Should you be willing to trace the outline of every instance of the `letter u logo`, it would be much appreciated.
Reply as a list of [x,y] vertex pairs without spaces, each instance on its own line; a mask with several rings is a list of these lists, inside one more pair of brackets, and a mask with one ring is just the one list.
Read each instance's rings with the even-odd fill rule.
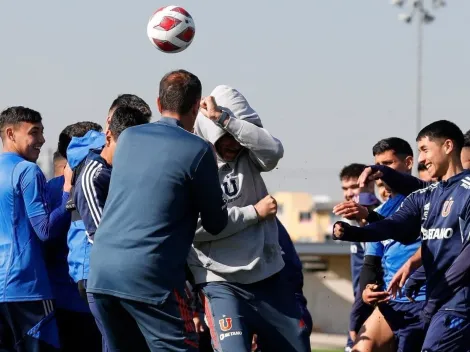
[[454,202],[451,197],[449,200],[445,201],[445,202],[442,209],[442,214],[441,212],[442,217],[447,217],[449,214],[451,210],[451,208]]
[[227,181],[223,182],[223,186],[224,192],[227,196],[232,197],[238,194],[238,187],[235,179],[231,179],[229,180],[230,184]]
[[232,326],[232,319],[230,318],[223,318],[225,319],[220,319],[219,322],[220,327],[221,331],[227,331],[231,330]]

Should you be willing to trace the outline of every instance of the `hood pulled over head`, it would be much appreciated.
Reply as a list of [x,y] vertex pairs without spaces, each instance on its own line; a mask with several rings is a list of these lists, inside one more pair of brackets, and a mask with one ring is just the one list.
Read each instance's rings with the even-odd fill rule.
[[[211,93],[220,109],[227,112],[230,117],[246,121],[254,124],[257,126],[262,127],[261,121],[257,113],[253,110],[244,96],[237,90],[226,85],[218,85]],[[215,145],[215,144],[226,132],[206,117],[199,111],[194,128],[194,132],[199,136]]]

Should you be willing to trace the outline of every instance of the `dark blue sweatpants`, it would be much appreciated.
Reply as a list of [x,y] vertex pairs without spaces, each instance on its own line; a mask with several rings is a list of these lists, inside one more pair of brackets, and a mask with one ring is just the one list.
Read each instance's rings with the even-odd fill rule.
[[101,322],[109,351],[130,352],[161,351],[184,352],[198,352],[198,339],[192,319],[192,313],[183,294],[179,294],[176,290],[171,292],[166,301],[158,306],[101,294],[91,294],[94,300],[93,313]]
[[423,352],[470,352],[470,320],[467,316],[454,312],[438,311],[433,317],[429,326],[422,349]]
[[379,309],[392,330],[394,334],[397,345],[397,352],[411,352],[420,351],[425,337],[425,328],[420,319],[420,313],[424,307],[425,302],[393,302],[393,301],[386,304],[380,304]]
[[40,301],[12,302],[6,302],[0,303],[0,351],[33,352],[46,352],[59,351],[60,346],[53,301],[49,300],[44,300]]
[[310,352],[310,343],[309,338],[310,332],[302,318],[302,313],[296,301],[294,294],[288,285],[283,284],[278,274],[254,284],[239,284],[223,282],[212,282],[198,286],[202,294],[201,298],[204,304],[206,318],[211,334],[213,347],[216,352],[250,352],[252,339],[254,332],[263,342],[263,350],[269,351],[298,352]]

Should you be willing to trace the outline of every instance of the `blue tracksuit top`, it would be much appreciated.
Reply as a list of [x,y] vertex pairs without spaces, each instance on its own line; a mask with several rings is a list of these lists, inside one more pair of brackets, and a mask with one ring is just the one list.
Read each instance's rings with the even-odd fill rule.
[[61,201],[58,207],[52,211],[49,206],[46,191],[46,180],[40,168],[35,164],[24,159],[16,153],[1,153],[0,158],[0,302],[13,302],[52,299],[53,297],[44,257],[42,242],[50,239],[65,232],[70,223],[70,216],[64,208],[69,194],[64,191],[61,196]]
[[466,170],[446,180],[432,184],[409,195],[402,204],[400,209],[389,218],[371,224],[361,229],[351,227],[347,227],[341,240],[359,240],[373,242],[388,239],[394,239],[403,243],[412,243],[417,239],[412,234],[421,232],[422,240],[422,259],[427,279],[426,297],[438,301],[443,310],[450,310],[468,313],[470,306],[469,294],[470,290],[470,282],[467,272],[470,267],[470,250],[468,245],[470,226],[470,171]]
[[[68,232],[67,243],[69,251],[67,260],[69,268],[69,274],[75,282],[88,279],[89,269],[89,258],[92,245],[87,236],[83,220],[73,221]],[[67,149],[67,158],[70,166],[74,171],[79,165],[88,155],[91,149],[99,149],[103,147],[105,143],[105,134],[93,130],[88,132],[82,137],[73,137]]]
[[92,242],[94,234],[101,220],[102,212],[107,198],[112,168],[100,155],[101,150],[91,150],[86,158],[84,166],[79,174],[75,185],[74,200],[84,224],[89,241]]
[[184,130],[175,118],[162,118],[157,122],[127,128],[120,136],[113,160],[113,169],[108,195],[99,226],[95,234],[91,253],[87,292],[105,294],[151,304],[163,303],[172,290],[184,290],[186,260],[194,238],[199,214],[205,229],[212,234],[217,234],[224,229],[227,223],[227,211],[219,181],[215,156],[210,145],[199,137]]

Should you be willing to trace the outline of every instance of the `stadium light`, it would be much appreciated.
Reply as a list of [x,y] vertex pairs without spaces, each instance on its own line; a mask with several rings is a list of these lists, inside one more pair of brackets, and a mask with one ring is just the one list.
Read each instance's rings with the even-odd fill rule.
[[[430,24],[436,19],[425,6],[425,0],[391,0],[392,5],[402,8],[407,4],[409,4],[411,8],[408,13],[402,13],[397,16],[399,20],[408,24],[411,24],[415,16],[418,16],[417,47],[417,65],[416,88],[416,133],[419,133],[421,128],[422,110],[422,78],[423,56],[423,24]],[[443,0],[431,0],[433,10],[446,6],[446,2]]]

